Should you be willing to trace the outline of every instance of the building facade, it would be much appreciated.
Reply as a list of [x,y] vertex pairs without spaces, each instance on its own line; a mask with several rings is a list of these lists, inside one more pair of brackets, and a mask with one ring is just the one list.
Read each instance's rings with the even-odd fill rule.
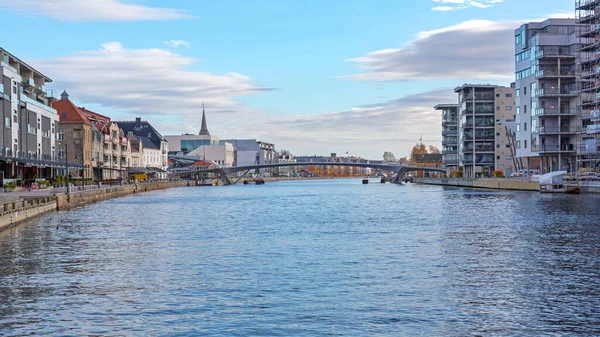
[[515,30],[515,62],[516,94],[517,156],[523,160],[526,169],[537,169],[542,173],[560,170],[572,172],[576,170],[577,140],[577,123],[579,94],[576,77],[577,70],[576,51],[578,50],[577,23],[575,19],[549,19],[542,22],[533,22],[525,24]]
[[433,108],[442,112],[442,164],[447,167],[452,171],[457,170],[459,162],[458,147],[458,104],[438,104]]
[[68,162],[75,163],[83,167],[80,169],[73,168],[69,169],[69,175],[80,178],[87,179],[92,179],[96,178],[93,171],[93,133],[92,124],[78,107],[77,107],[69,100],[69,96],[66,91],[61,94],[61,99],[52,103],[53,108],[57,111],[59,118],[57,137],[58,149],[59,157],[66,158]]
[[64,170],[65,165],[62,159],[57,157],[56,142],[56,131],[59,118],[55,109],[51,107],[51,103],[58,99],[57,92],[45,88],[46,83],[52,82],[49,78],[0,47],[0,71],[2,78],[0,85],[0,111],[3,117],[3,127],[0,131],[0,165],[3,175],[3,180],[14,181],[16,185],[20,185],[26,180],[30,181],[34,178],[53,178],[57,173],[56,169]]
[[577,167],[583,171],[600,169],[600,65],[600,19],[600,0],[576,0],[577,33],[579,49],[577,55],[577,79],[580,91],[578,103],[579,111],[578,118],[577,157]]
[[115,122],[131,142],[135,142],[138,153],[139,159],[135,161],[138,166],[151,169],[159,173],[159,177],[166,178],[166,171],[168,167],[168,159],[169,145],[167,141],[148,121],[144,121],[139,116],[133,121],[115,121]]
[[458,136],[458,143],[459,165],[462,169],[465,177],[473,178],[477,176],[490,175],[492,171],[501,170],[506,173],[508,167],[512,172],[512,158],[502,157],[501,152],[496,150],[497,145],[506,134],[501,130],[501,126],[496,124],[501,118],[500,110],[504,114],[508,111],[514,110],[514,104],[515,88],[484,84],[466,84],[455,89],[458,96],[459,129]]

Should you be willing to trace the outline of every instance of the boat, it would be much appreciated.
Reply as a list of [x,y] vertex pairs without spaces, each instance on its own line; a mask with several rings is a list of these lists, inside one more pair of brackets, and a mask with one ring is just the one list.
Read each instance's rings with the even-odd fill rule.
[[244,180],[243,183],[244,185],[249,184],[249,181],[248,180]]
[[258,178],[260,179],[255,180],[255,184],[258,185],[262,185],[266,182],[261,178]]
[[368,184],[369,182],[369,181],[368,177],[364,177],[362,181],[362,184]]
[[564,176],[569,173],[566,171],[555,171],[553,172],[547,173],[539,176],[540,192],[543,193],[554,193],[575,194],[580,194],[580,189],[578,185],[574,186],[568,186],[564,184]]

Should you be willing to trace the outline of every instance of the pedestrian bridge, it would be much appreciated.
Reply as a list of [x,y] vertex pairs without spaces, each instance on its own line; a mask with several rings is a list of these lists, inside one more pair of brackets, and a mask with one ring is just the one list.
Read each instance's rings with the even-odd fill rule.
[[[299,163],[283,163],[261,164],[243,166],[227,167],[219,167],[213,168],[199,167],[194,169],[177,171],[172,172],[173,175],[181,177],[186,176],[191,176],[204,173],[214,173],[219,174],[224,185],[229,185],[237,183],[241,179],[251,170],[269,168],[288,167],[327,166],[333,166],[352,167],[369,168],[374,169],[383,175],[383,171],[392,171],[396,173],[391,180],[392,183],[401,183],[405,176],[408,172],[417,171],[435,172],[446,173],[446,169],[438,167],[426,167],[406,166],[399,164],[382,164],[360,163],[334,162],[303,162]],[[234,181],[228,175],[242,171],[246,171],[241,177]]]

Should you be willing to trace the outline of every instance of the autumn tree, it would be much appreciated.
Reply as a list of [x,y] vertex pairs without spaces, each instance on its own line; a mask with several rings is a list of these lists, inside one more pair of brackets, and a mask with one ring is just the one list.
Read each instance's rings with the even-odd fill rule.
[[429,148],[429,154],[441,154],[441,151],[436,147],[432,145],[430,145]]

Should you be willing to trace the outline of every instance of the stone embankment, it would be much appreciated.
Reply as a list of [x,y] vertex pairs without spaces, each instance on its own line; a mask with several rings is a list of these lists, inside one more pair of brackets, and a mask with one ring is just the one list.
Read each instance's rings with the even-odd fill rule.
[[178,187],[188,186],[188,181],[171,181],[169,182],[154,182],[111,187],[89,190],[73,192],[69,194],[58,194],[51,196],[23,196],[19,199],[16,198],[7,202],[0,206],[0,231],[14,226],[20,223],[37,217],[44,214],[52,211],[69,209],[104,200],[148,191]]
[[539,183],[523,179],[501,178],[484,178],[480,179],[450,178],[413,178],[413,182],[423,184],[461,187],[487,189],[509,190],[532,191],[540,191],[540,187]]

